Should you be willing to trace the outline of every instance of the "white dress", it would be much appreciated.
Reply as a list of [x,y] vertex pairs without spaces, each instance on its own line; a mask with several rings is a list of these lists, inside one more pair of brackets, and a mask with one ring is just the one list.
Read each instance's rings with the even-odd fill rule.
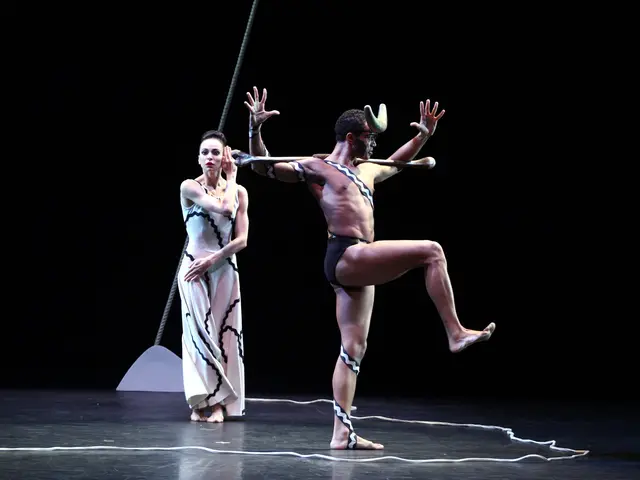
[[207,272],[198,279],[188,282],[183,279],[192,261],[219,250],[231,241],[239,204],[237,195],[232,217],[207,211],[195,203],[189,207],[182,205],[183,217],[188,237],[188,243],[180,269],[178,286],[181,298],[182,322],[182,356],[184,389],[187,402],[191,408],[203,408],[220,403],[225,406],[227,416],[243,416],[245,412],[245,390],[242,318],[239,277],[235,254],[211,266]]

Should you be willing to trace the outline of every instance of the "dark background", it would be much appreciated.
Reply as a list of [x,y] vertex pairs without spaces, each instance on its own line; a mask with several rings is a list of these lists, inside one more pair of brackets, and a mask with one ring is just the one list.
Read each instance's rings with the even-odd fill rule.
[[[491,341],[454,356],[448,352],[445,333],[428,296],[419,269],[378,289],[368,347],[358,385],[358,395],[395,396],[471,395],[545,397],[631,396],[634,345],[622,336],[611,304],[600,307],[603,293],[614,282],[603,264],[598,225],[589,226],[592,236],[582,237],[584,214],[574,207],[582,170],[571,172],[567,165],[578,150],[570,139],[577,113],[571,113],[571,66],[581,55],[563,29],[563,17],[531,8],[518,13],[466,6],[437,7],[433,2],[392,2],[375,7],[365,2],[260,0],[223,129],[233,147],[248,150],[245,93],[255,86],[269,88],[267,107],[282,112],[263,126],[264,139],[272,155],[306,155],[331,151],[334,145],[333,124],[343,110],[387,103],[390,129],[379,138],[375,157],[388,156],[416,133],[409,123],[419,120],[419,101],[429,98],[447,112],[419,156],[435,156],[439,165],[431,172],[406,171],[377,186],[375,213],[378,239],[432,239],[441,243],[446,251],[460,319],[466,327],[480,329],[495,320],[498,327]],[[115,388],[131,364],[154,342],[186,239],[177,195],[181,180],[198,175],[197,152],[201,132],[219,126],[253,2],[236,0],[199,6],[94,4],[81,7],[41,6],[15,11],[16,31],[8,60],[7,105],[14,108],[11,126],[12,181],[18,193],[8,205],[17,226],[7,237],[11,285],[4,327],[2,385],[13,388]],[[303,186],[275,182],[242,169],[237,177],[250,193],[250,245],[237,256],[242,282],[247,395],[293,393],[330,394],[331,376],[340,345],[334,310],[334,296],[323,275],[325,225],[321,212]],[[162,340],[163,345],[180,355],[179,297],[176,293]]]

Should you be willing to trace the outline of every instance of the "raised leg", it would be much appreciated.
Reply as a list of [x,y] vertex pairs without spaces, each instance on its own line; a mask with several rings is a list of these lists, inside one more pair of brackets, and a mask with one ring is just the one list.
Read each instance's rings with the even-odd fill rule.
[[437,309],[442,320],[447,334],[450,350],[455,353],[463,350],[474,343],[488,340],[495,329],[495,324],[491,323],[482,331],[468,330],[461,325],[456,312],[453,292],[447,269],[446,259],[442,248],[437,242],[427,241],[397,240],[399,241],[378,241],[367,244],[362,243],[349,247],[344,253],[336,267],[336,277],[341,284],[352,286],[377,285],[386,283],[417,267],[423,267],[426,289]]
[[382,449],[383,445],[371,442],[356,435],[350,417],[350,413],[356,388],[356,383],[360,368],[360,363],[366,350],[366,344],[374,301],[375,287],[368,286],[354,290],[346,291],[340,288],[336,288],[336,312],[342,343],[339,356],[333,373],[334,417],[334,428],[333,435],[330,445],[331,449]]

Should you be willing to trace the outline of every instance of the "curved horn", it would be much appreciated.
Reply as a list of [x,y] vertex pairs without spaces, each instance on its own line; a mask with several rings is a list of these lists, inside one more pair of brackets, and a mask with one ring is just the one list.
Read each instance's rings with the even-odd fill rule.
[[380,104],[378,112],[378,117],[374,116],[372,109],[370,105],[366,105],[364,109],[367,122],[372,130],[376,133],[380,133],[384,132],[387,128],[387,110],[385,104]]

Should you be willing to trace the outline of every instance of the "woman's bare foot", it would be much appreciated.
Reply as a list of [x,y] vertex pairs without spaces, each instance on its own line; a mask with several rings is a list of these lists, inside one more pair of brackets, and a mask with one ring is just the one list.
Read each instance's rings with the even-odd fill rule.
[[211,416],[207,419],[207,422],[212,423],[220,423],[224,422],[224,418],[222,406],[220,404],[216,404],[213,408],[213,412]]
[[207,421],[207,417],[204,412],[204,409],[192,409],[190,420],[196,422],[203,422]]
[[464,329],[460,335],[450,339],[449,344],[450,351],[453,353],[458,353],[475,343],[489,340],[495,329],[495,323],[491,322],[483,331],[479,331]]
[[[371,441],[365,439],[357,435],[357,441],[354,449],[371,450],[378,450],[385,449],[383,445],[379,443],[375,443]],[[330,444],[331,449],[343,450],[347,449],[348,441],[348,431],[346,431],[344,435],[340,435],[339,437],[334,436]]]

